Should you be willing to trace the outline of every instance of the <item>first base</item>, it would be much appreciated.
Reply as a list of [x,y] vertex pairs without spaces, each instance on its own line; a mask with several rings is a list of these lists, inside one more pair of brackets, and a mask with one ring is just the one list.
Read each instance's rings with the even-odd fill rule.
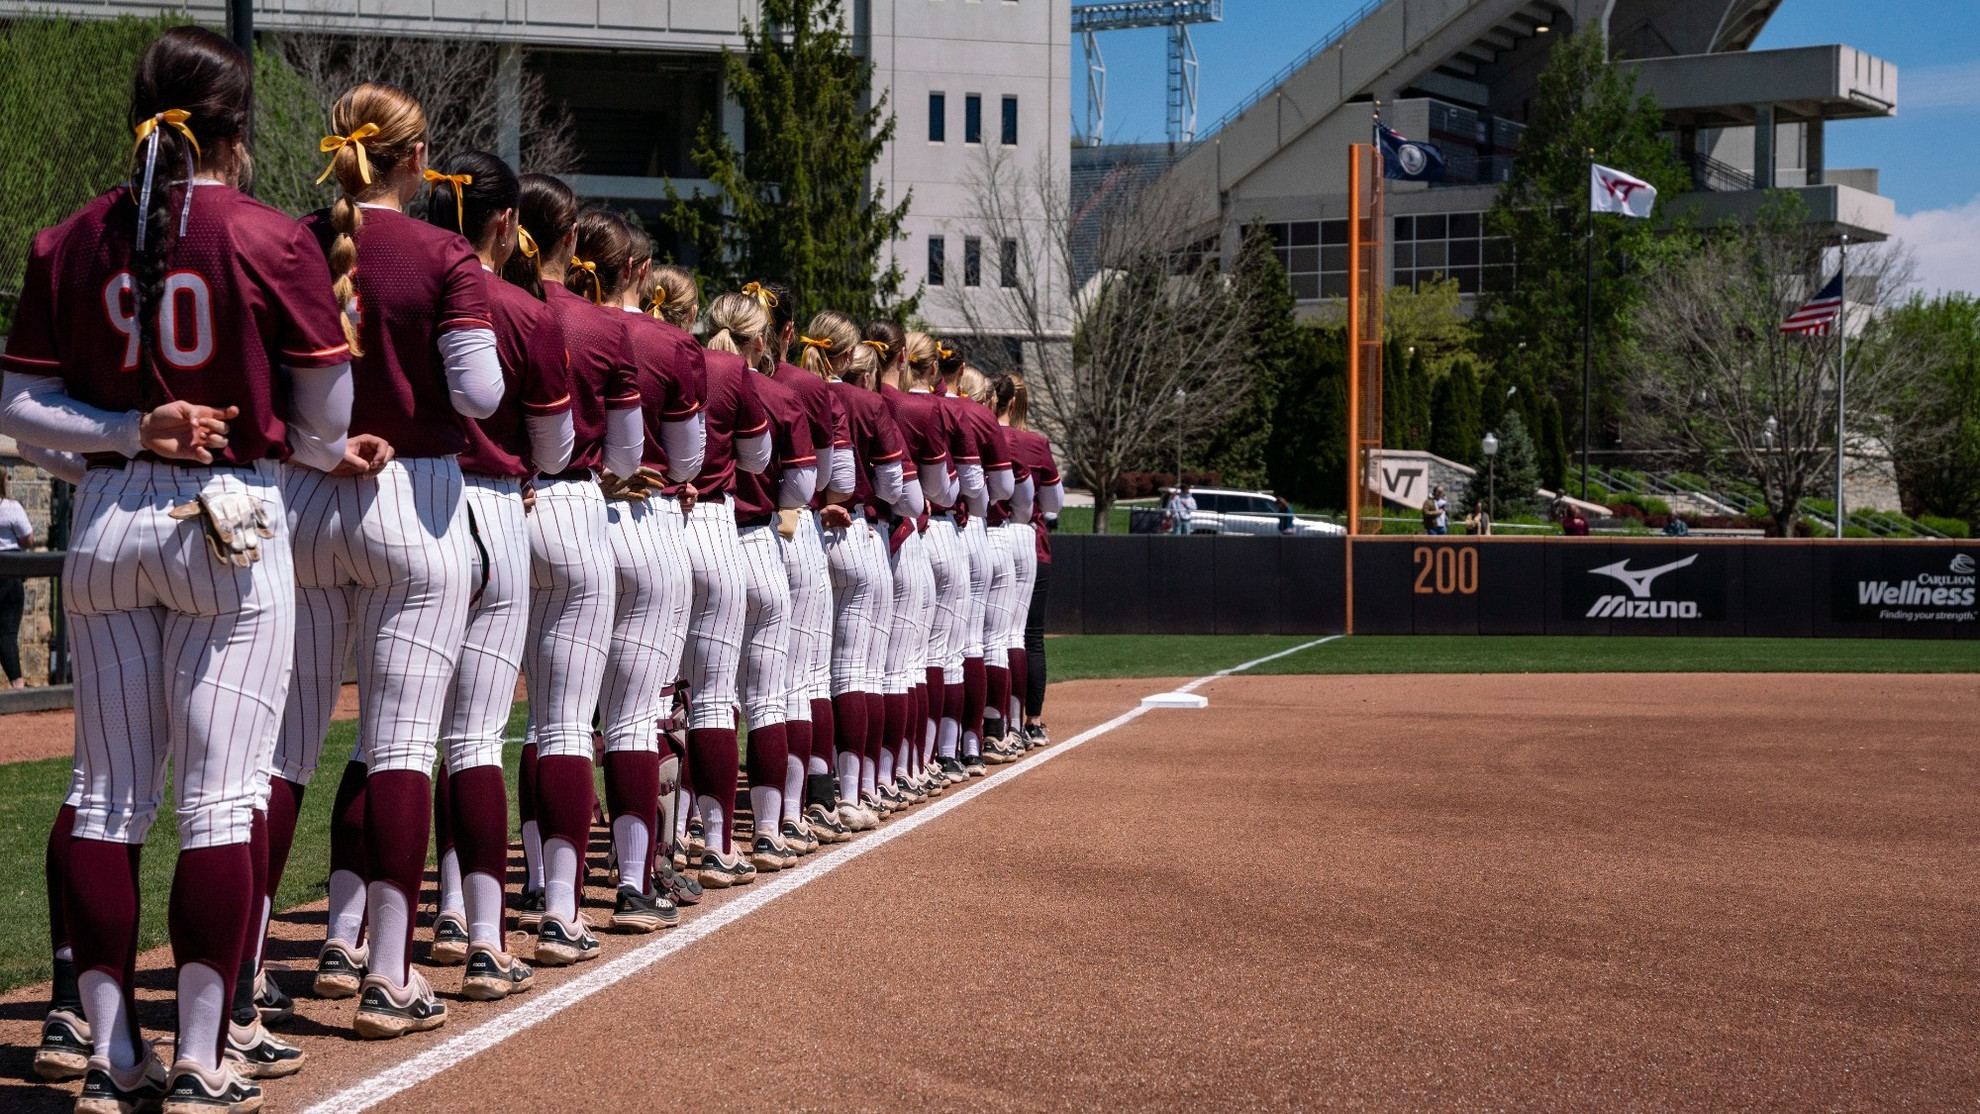
[[1180,691],[1156,694],[1144,697],[1140,703],[1143,708],[1172,708],[1199,709],[1208,707],[1209,702],[1206,696]]

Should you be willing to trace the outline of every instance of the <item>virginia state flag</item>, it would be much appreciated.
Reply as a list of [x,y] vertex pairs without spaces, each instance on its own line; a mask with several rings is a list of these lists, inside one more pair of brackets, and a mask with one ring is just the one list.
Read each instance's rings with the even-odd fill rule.
[[1383,175],[1387,179],[1431,182],[1442,181],[1445,174],[1445,161],[1439,149],[1433,145],[1409,140],[1378,121],[1375,125],[1375,138],[1382,155]]
[[1591,180],[1590,211],[1616,213],[1635,218],[1650,218],[1657,192],[1655,188],[1645,181],[1621,171],[1591,163]]

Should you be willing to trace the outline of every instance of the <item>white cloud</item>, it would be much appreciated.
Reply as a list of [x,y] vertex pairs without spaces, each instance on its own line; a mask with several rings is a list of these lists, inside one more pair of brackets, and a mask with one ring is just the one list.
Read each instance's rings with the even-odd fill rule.
[[1964,204],[1953,207],[1898,215],[1894,237],[1909,247],[1916,259],[1918,285],[1927,292],[1962,291],[1980,294],[1980,195]]
[[1971,111],[1980,100],[1980,60],[1901,70],[1899,90],[1900,111],[1913,110],[1956,109]]

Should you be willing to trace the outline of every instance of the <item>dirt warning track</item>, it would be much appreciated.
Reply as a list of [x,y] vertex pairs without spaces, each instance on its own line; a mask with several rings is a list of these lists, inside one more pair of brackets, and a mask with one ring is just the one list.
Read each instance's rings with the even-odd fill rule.
[[[344,1037],[350,1003],[308,1003],[296,1027],[314,1059],[307,1072],[267,1088],[271,1110],[368,1105],[393,1110],[646,1108],[700,1095],[734,1108],[1110,1108],[1969,1109],[1980,1086],[1972,1019],[1980,1016],[1980,689],[1969,676],[1590,675],[1227,679],[1207,685],[1208,711],[1153,711],[1048,759],[736,917],[771,878],[687,914],[728,923],[588,994],[575,993],[598,968],[662,937],[608,938],[609,956],[496,1009],[465,1004],[441,1034],[373,1046]],[[1124,710],[1163,682],[1097,682],[1077,721],[1055,716],[1061,739]],[[433,1063],[371,1096],[367,1082],[479,1027],[504,1038],[469,1058]],[[7,1109],[60,1109],[69,1089],[0,1086]],[[6,1043],[32,1038],[22,995],[2,1004]],[[525,1014],[562,984],[574,1003],[527,1025]],[[320,913],[304,913],[287,933],[320,933]]]

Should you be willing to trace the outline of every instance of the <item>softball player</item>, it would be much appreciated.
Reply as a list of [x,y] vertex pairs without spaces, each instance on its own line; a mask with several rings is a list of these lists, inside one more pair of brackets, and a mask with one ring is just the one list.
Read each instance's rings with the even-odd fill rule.
[[1006,713],[1011,687],[1006,641],[1017,594],[1016,559],[1006,539],[1014,505],[1021,506],[1027,520],[1031,510],[1031,482],[1028,469],[1011,455],[1003,427],[996,423],[993,391],[989,380],[972,368],[964,369],[958,384],[991,420],[987,428],[1010,467],[1010,492],[1007,498],[992,501],[984,522],[991,575],[986,592],[983,636],[986,680],[985,715],[978,728],[986,760],[999,764],[1015,761],[1024,748],[1009,746]]
[[943,781],[951,785],[969,779],[960,751],[965,689],[965,658],[970,571],[959,524],[965,499],[982,498],[986,490],[974,426],[960,419],[951,399],[935,392],[942,386],[941,363],[956,354],[945,344],[939,344],[933,361],[925,350],[909,354],[917,391],[931,397],[948,438],[955,486],[932,506],[930,524],[925,539],[936,589],[934,624],[941,636],[931,640],[931,661],[927,676],[930,718],[934,721],[934,755]]
[[[229,994],[257,908],[252,840],[258,791],[288,683],[295,613],[278,458],[324,469],[345,466],[350,359],[319,252],[293,222],[233,189],[245,166],[252,65],[236,46],[201,28],[165,31],[140,58],[130,113],[138,141],[132,184],[115,188],[35,238],[1,371],[0,428],[25,442],[90,458],[75,504],[76,531],[64,572],[64,602],[76,655],[78,782],[64,874],[63,925],[78,973],[75,990],[91,1042],[78,1111],[253,1109],[261,1093],[227,1058]],[[162,797],[166,760],[173,761],[181,848],[173,883],[170,926],[177,970],[178,1057],[168,1074],[139,1035],[133,1002],[139,852]],[[275,363],[287,367],[288,391],[275,389]]]
[[[1037,675],[1038,699],[1042,701],[1043,674],[1042,627],[1044,590],[1040,567],[1050,565],[1043,543],[1045,514],[1056,514],[1063,504],[1063,487],[1047,438],[1027,428],[1028,390],[1021,375],[1013,373],[999,377],[995,384],[998,411],[1013,459],[1028,469],[1032,483],[1031,513],[1017,513],[1008,528],[1012,531],[1009,541],[1016,564],[1018,587],[1006,644],[1012,691],[1006,714],[1018,744],[1027,749],[1045,744],[1043,729],[1034,723],[1038,708],[1032,697],[1034,669]],[[1034,636],[1040,650],[1035,665],[1030,652]]]
[[528,517],[531,552],[531,608],[523,668],[531,711],[518,788],[527,876],[518,922],[538,934],[537,963],[571,963],[596,956],[597,944],[576,915],[594,803],[592,717],[599,707],[617,602],[617,575],[600,472],[631,477],[639,467],[645,439],[640,389],[632,374],[626,315],[600,307],[592,272],[576,268],[577,204],[569,188],[551,176],[533,174],[522,177],[520,251],[504,270],[509,281],[532,293],[539,292],[564,336],[571,382],[574,443],[572,459],[565,471],[536,478],[536,507]]
[[[795,298],[789,289],[777,284],[752,283],[743,288],[764,303],[770,320],[763,353],[756,368],[791,396],[801,415],[805,439],[815,454],[814,487],[798,507],[779,509],[779,531],[786,543],[782,548],[791,600],[788,671],[791,692],[780,836],[808,846],[850,838],[833,819],[824,827],[814,825],[803,812],[817,716],[830,716],[829,646],[831,623],[829,572],[819,539],[817,505],[828,492],[834,458],[834,403],[823,379],[784,361],[797,337],[794,318]],[[774,394],[759,390],[767,408],[775,415]]]
[[576,437],[563,331],[541,301],[497,276],[517,244],[518,177],[501,159],[484,152],[468,152],[451,159],[443,172],[430,170],[428,221],[468,237],[481,264],[504,377],[504,401],[493,415],[468,426],[469,449],[460,456],[474,548],[475,591],[441,737],[448,772],[434,792],[442,885],[430,956],[436,963],[467,963],[462,992],[472,999],[497,1000],[531,985],[533,971],[506,953],[503,904],[509,839],[502,748],[528,632],[530,556],[522,483],[534,473],[558,474],[568,467]]
[[962,764],[971,776],[981,776],[987,771],[980,738],[987,691],[983,639],[988,598],[993,572],[985,524],[990,502],[1009,498],[1013,478],[993,414],[965,394],[958,381],[964,369],[959,350],[950,347],[956,358],[941,360],[948,405],[957,420],[967,424],[974,433],[983,471],[984,489],[981,495],[965,491],[966,522],[960,524],[962,547],[969,567],[969,591],[963,627],[963,688],[960,727]]
[[[796,558],[787,561],[794,583],[794,648],[802,660],[805,689],[812,715],[811,747],[804,766],[803,817],[807,829],[824,842],[844,842],[853,832],[842,821],[836,769],[837,718],[832,685],[832,665],[837,609],[830,564],[823,545],[829,531],[845,529],[853,519],[849,504],[858,485],[859,464],[845,407],[832,383],[858,344],[858,331],[841,314],[819,314],[810,324],[820,335],[799,335],[801,368],[779,367],[776,378],[805,399],[816,433],[822,429],[827,447],[819,465],[821,477],[811,513],[795,524],[792,552]],[[788,333],[797,335],[792,322]]]
[[[790,649],[791,590],[777,524],[779,511],[807,505],[815,489],[816,459],[803,406],[795,394],[768,377],[744,371],[769,421],[772,447],[769,465],[760,473],[741,472],[736,478],[735,505],[739,543],[748,578],[740,673],[741,692],[749,727],[747,768],[754,832],[750,847],[751,863],[759,870],[780,869],[819,846],[798,827],[794,810],[787,816],[784,796],[788,773],[790,722],[809,719],[808,703],[792,681]],[[721,295],[710,307],[709,362],[723,364],[732,353],[748,368],[762,366],[772,297],[759,287],[755,293]]]

